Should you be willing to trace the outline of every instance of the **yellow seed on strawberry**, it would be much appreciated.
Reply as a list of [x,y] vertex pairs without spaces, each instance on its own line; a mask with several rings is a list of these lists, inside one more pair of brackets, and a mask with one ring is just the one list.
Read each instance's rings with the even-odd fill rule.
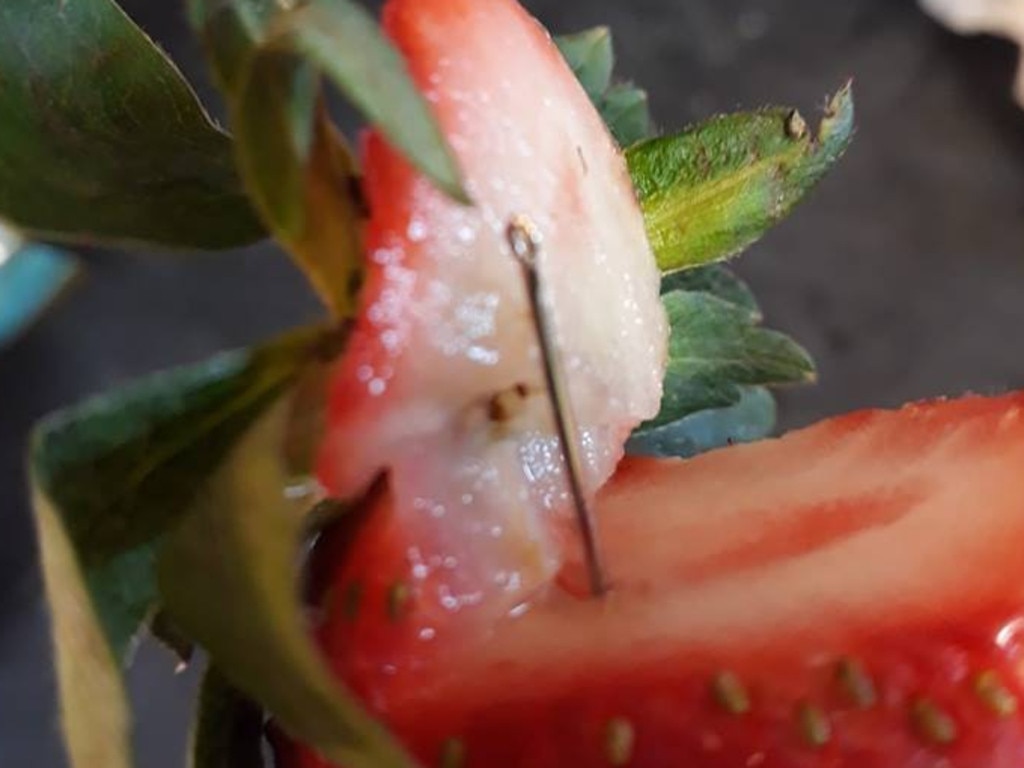
[[873,680],[859,660],[849,657],[843,657],[837,663],[835,670],[835,678],[846,698],[859,709],[869,709],[874,706],[877,701],[877,692]]
[[388,591],[387,598],[387,610],[389,618],[393,621],[399,621],[405,614],[409,603],[412,598],[412,594],[409,585],[403,581],[396,581]]
[[912,702],[910,711],[911,721],[915,730],[922,739],[934,745],[943,746],[951,744],[955,741],[958,735],[958,729],[956,723],[950,715],[932,700],[920,696]]
[[632,725],[629,720],[621,717],[614,717],[607,723],[605,737],[606,755],[610,766],[627,766],[632,758],[635,740],[635,733]]
[[736,674],[730,671],[723,671],[714,677],[712,684],[712,693],[717,703],[726,711],[734,715],[742,715],[750,711],[751,705],[749,694],[745,686]]
[[987,670],[977,675],[973,681],[973,691],[992,712],[1000,717],[1010,717],[1018,711],[1018,702],[1016,696],[1003,684],[995,670]]
[[826,714],[818,707],[806,701],[800,703],[797,708],[797,723],[801,737],[810,747],[822,747],[830,741],[832,734],[832,726]]
[[462,768],[465,762],[465,756],[466,752],[464,743],[460,740],[456,738],[449,738],[444,743],[441,748],[439,764],[439,768]]

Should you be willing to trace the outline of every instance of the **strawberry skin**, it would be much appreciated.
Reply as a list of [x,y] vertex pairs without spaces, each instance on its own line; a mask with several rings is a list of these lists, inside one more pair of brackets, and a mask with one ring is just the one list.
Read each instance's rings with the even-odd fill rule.
[[[1019,710],[1024,629],[1024,480],[1024,394],[909,405],[898,411],[867,411],[830,420],[775,440],[730,448],[687,460],[628,460],[598,498],[598,520],[614,590],[602,601],[578,596],[578,563],[571,558],[556,581],[494,625],[441,634],[426,644],[417,638],[436,620],[428,602],[389,616],[383,592],[348,617],[328,609],[317,633],[337,673],[357,690],[425,766],[511,768],[634,766],[638,768],[757,766],[797,768],[1019,768],[1024,751],[1024,721]],[[334,589],[403,564],[402,555],[390,549],[388,500],[384,494],[357,533],[359,550],[331,553],[334,568],[326,580]],[[325,765],[301,749],[285,768]]]

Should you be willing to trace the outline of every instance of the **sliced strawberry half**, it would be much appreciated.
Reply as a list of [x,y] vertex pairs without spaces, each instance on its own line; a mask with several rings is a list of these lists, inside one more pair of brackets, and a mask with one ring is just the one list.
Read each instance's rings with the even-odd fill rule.
[[[599,768],[605,766],[716,768],[1018,768],[1024,755],[1024,722],[1017,707],[1022,691],[1024,604],[1024,394],[912,405],[895,412],[867,411],[831,420],[776,440],[734,447],[689,460],[628,460],[599,498],[598,518],[614,589],[605,600],[582,599],[556,587],[489,627],[414,647],[415,670],[389,686],[367,685],[410,649],[392,641],[430,626],[430,611],[392,614],[370,604],[347,618],[331,610],[319,635],[338,673],[354,684],[425,766],[500,768]],[[383,497],[361,533],[360,549],[336,567],[334,587],[374,576],[374,563],[389,562],[388,501]],[[321,766],[304,752],[289,765]],[[575,579],[571,562],[560,581]]]
[[390,477],[396,551],[410,571],[409,591],[455,618],[479,614],[470,607],[491,606],[499,615],[549,579],[561,564],[567,496],[523,275],[506,242],[506,227],[515,216],[527,216],[543,238],[540,269],[580,429],[586,464],[585,488],[592,494],[612,473],[633,426],[658,412],[667,339],[666,321],[658,297],[659,278],[624,159],[547,33],[513,0],[391,0],[384,9],[384,27],[407,60],[411,74],[426,95],[462,169],[473,206],[452,202],[422,177],[375,132],[364,142],[365,187],[371,213],[367,229],[367,278],[358,322],[332,384],[328,434],[318,473],[330,494],[351,498],[383,471]]

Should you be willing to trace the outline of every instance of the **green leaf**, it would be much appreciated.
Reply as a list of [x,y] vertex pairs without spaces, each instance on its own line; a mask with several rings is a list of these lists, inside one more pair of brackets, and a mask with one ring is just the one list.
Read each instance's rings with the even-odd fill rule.
[[305,218],[310,207],[305,188],[307,173],[314,171],[312,154],[319,88],[317,76],[313,70],[292,57],[264,54],[255,58],[243,78],[232,102],[232,123],[235,127],[240,167],[258,205],[273,229],[290,241],[301,236],[306,226]]
[[555,37],[554,42],[588,95],[595,101],[599,100],[610,87],[614,63],[614,55],[610,30],[604,25],[576,33]]
[[113,653],[106,629],[97,613],[94,597],[86,583],[86,575],[77,557],[74,543],[67,534],[60,512],[42,492],[34,488],[33,497],[42,568],[52,619],[51,623],[56,655],[57,677],[60,693],[61,725],[72,768],[103,766],[107,768],[131,768],[130,720],[120,658]]
[[629,83],[623,83],[612,86],[597,103],[598,109],[613,136],[620,146],[627,147],[651,136],[653,129],[648,100],[647,92]]
[[614,64],[614,54],[611,35],[607,27],[596,27],[581,32],[555,37],[554,42],[602,117],[609,130],[620,146],[628,146],[650,136],[652,132],[652,124],[646,92],[630,83],[611,83]]
[[239,164],[254,198],[271,230],[298,262],[327,306],[340,318],[354,314],[357,290],[362,278],[361,233],[364,212],[360,201],[353,196],[358,186],[354,162],[345,143],[318,104],[319,88],[312,70],[297,59],[277,54],[263,54],[256,60],[232,104],[233,123],[236,129]]
[[408,76],[403,61],[367,12],[349,0],[320,0],[288,6],[266,0],[192,0],[191,17],[201,30],[215,74],[228,99],[241,171],[265,222],[305,271],[321,298],[340,318],[351,315],[362,274],[361,231],[366,207],[360,194],[356,164],[342,136],[334,129],[320,103],[320,73],[324,73],[416,166],[451,196],[466,201],[456,163],[425,101]]
[[31,236],[49,240],[77,240],[143,244],[170,248],[216,248],[236,246],[260,239],[265,233],[247,200],[234,168],[229,138],[214,125],[175,66],[111,0],[5,0],[0,7],[0,215]]
[[702,267],[662,275],[661,293],[665,294],[674,291],[708,292],[718,298],[744,308],[748,310],[750,320],[755,323],[761,320],[761,312],[754,295],[746,283],[725,267],[718,265],[710,265]]
[[814,367],[807,353],[784,334],[754,326],[749,310],[708,293],[676,290],[662,296],[670,322],[669,360],[665,379],[663,400],[659,414],[640,428],[650,429],[674,422],[690,414],[710,408],[722,408],[736,405],[742,394],[741,385],[760,385],[805,382],[814,378]]
[[156,561],[158,547],[170,528],[196,501],[237,440],[270,404],[281,397],[322,344],[321,331],[303,330],[256,348],[222,354],[204,363],[161,374],[49,417],[35,429],[29,461],[45,584],[51,607],[63,726],[69,754],[75,768],[127,768],[130,764],[130,726],[120,669],[157,602]]
[[212,60],[230,99],[244,80],[243,72],[255,57],[266,51],[296,56],[323,72],[345,97],[401,151],[407,159],[447,194],[463,202],[468,202],[457,164],[426,101],[409,76],[402,57],[384,35],[371,15],[354,0],[310,0],[304,3],[284,4],[263,0],[192,0],[190,16],[202,31]]
[[263,736],[263,713],[260,707],[244,696],[225,679],[216,668],[211,666],[206,670],[200,690],[189,755],[189,768],[263,768],[265,764],[261,748]]
[[627,160],[644,215],[648,235],[661,269],[667,272],[713,262],[735,255],[755,241],[794,207],[845,151],[852,136],[854,111],[851,87],[848,83],[830,100],[817,134],[813,136],[798,111],[775,108],[717,117],[677,135],[648,140],[627,149]]
[[335,131],[320,104],[319,76],[311,65],[292,53],[267,47],[268,28],[286,12],[280,4],[267,0],[212,3],[195,0],[190,8],[194,23],[201,30],[214,74],[226,96],[236,137],[236,158],[251,195],[268,227],[296,260],[325,304],[339,317],[351,316],[362,271],[360,234],[364,209],[359,198],[355,163],[342,136]]
[[468,203],[469,198],[462,185],[461,175],[455,160],[427,102],[410,78],[402,58],[367,11],[352,0],[311,0],[276,18],[272,29],[270,46],[297,53],[321,69],[327,77],[387,138],[407,159],[453,199]]
[[283,5],[277,0],[187,0],[189,21],[193,27],[200,35],[216,81],[225,94],[233,94],[246,76],[252,59],[265,38],[266,28],[272,18],[283,10]]
[[732,406],[702,410],[658,427],[642,427],[633,433],[627,443],[626,450],[628,454],[685,458],[730,444],[754,441],[768,436],[774,427],[776,418],[775,400],[769,391],[762,387],[743,387],[738,401]]
[[282,402],[256,423],[236,446],[195,509],[166,543],[159,564],[160,593],[167,611],[206,651],[227,680],[267,708],[278,724],[334,762],[354,768],[411,768],[412,764],[381,727],[337,684],[311,639],[299,595],[298,555],[304,528],[303,516],[283,494],[289,478],[282,453],[290,409]]

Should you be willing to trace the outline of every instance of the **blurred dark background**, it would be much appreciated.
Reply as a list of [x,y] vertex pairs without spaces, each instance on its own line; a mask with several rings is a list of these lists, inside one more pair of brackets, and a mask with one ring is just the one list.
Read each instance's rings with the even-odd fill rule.
[[[606,22],[615,32],[621,74],[648,87],[658,125],[679,127],[712,113],[774,102],[801,106],[808,118],[847,77],[855,76],[859,128],[852,152],[797,212],[737,264],[763,302],[768,322],[801,340],[819,360],[820,384],[783,394],[782,427],[800,425],[828,414],[864,405],[889,405],[939,393],[986,392],[1024,385],[1024,355],[1017,345],[1024,320],[1024,118],[1008,95],[1017,53],[1007,42],[954,38],[924,17],[911,0],[628,0],[533,0],[526,3],[553,31],[570,31]],[[202,357],[221,348],[243,344],[318,313],[304,282],[280,254],[268,246],[241,252],[175,257],[103,252],[87,252],[88,274],[75,291],[25,337],[0,354],[0,486],[3,490],[0,549],[0,763],[5,768],[64,766],[58,738],[46,617],[23,478],[22,455],[29,424],[47,411],[146,372]],[[144,649],[132,675],[143,768],[183,767],[183,736],[195,671],[175,677],[169,655]],[[197,47],[184,26],[182,3],[124,0],[126,10],[170,52],[212,105]]]

